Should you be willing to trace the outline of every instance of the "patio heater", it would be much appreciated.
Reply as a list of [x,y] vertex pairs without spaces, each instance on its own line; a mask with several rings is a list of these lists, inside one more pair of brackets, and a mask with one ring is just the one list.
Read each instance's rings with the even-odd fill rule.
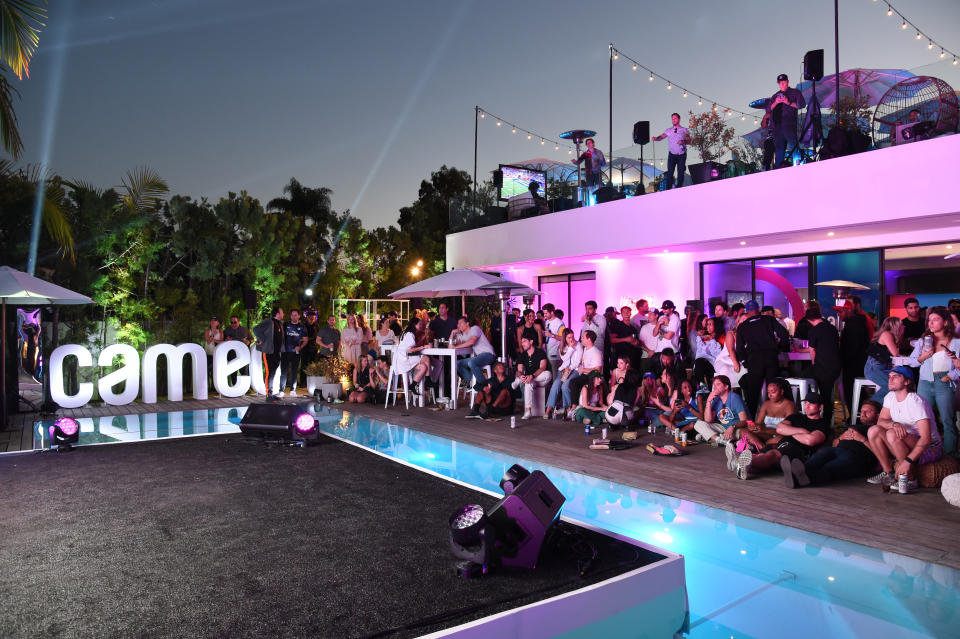
[[[834,300],[834,306],[842,306],[853,290],[869,290],[869,287],[849,281],[843,280],[832,280],[828,281],[818,282],[814,286],[831,287]],[[837,330],[841,329],[839,314],[837,312]]]
[[[562,133],[558,136],[562,139],[567,139],[573,141],[576,146],[576,156],[579,160],[581,152],[581,145],[585,139],[596,135],[596,132],[591,130],[571,130]],[[578,201],[582,206],[584,201],[583,196],[583,190],[581,184],[581,164],[577,161],[577,189]]]

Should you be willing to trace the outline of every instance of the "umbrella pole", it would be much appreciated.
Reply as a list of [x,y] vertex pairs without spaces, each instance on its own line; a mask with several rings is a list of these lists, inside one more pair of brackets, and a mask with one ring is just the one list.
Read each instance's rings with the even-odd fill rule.
[[499,297],[500,299],[501,321],[502,325],[501,336],[501,362],[506,363],[507,360],[506,355],[506,311],[505,296],[501,294]]
[[461,299],[461,315],[466,316],[465,297],[465,293],[462,292]]

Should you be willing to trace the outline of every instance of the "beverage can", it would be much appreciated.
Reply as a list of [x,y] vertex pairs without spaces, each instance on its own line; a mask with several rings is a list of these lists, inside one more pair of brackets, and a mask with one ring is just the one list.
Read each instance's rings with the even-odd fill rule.
[[588,435],[590,434],[591,426],[589,423],[587,424],[585,424],[585,434]]
[[924,337],[923,346],[923,351],[928,351],[933,349],[933,335],[928,335]]
[[884,493],[890,493],[891,489],[891,487],[889,483],[885,481],[883,481],[882,483],[881,481],[882,491]]
[[681,435],[681,440],[682,446],[687,446],[688,440],[688,436],[686,432],[682,432]]
[[608,430],[607,428],[603,428],[601,432],[601,438],[603,439],[607,439],[608,435]]
[[516,429],[516,418],[515,416],[511,416],[511,418],[510,425],[511,429]]
[[898,476],[898,490],[900,494],[908,494],[908,477],[905,473]]

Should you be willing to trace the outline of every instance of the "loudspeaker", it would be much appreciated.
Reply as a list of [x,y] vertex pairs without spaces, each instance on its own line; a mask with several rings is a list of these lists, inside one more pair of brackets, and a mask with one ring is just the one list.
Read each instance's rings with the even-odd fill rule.
[[500,170],[495,170],[493,173],[493,183],[495,187],[500,188],[503,186],[503,172]]
[[686,305],[694,310],[702,313],[703,311],[702,301],[698,299],[691,300],[686,300]]
[[724,301],[722,297],[716,296],[708,299],[708,315],[713,316],[715,308]]
[[633,139],[635,144],[643,145],[649,142],[650,136],[650,128],[649,121],[639,121],[634,124],[633,131]]
[[819,81],[823,79],[824,71],[824,49],[810,50],[805,54],[803,62],[804,68],[803,74],[805,80]]
[[257,306],[257,294],[255,290],[251,289],[243,289],[243,301],[245,310],[255,309]]
[[488,518],[496,530],[496,546],[503,565],[531,568],[535,568],[546,533],[558,516],[565,499],[559,491],[541,471],[534,471],[488,512]]

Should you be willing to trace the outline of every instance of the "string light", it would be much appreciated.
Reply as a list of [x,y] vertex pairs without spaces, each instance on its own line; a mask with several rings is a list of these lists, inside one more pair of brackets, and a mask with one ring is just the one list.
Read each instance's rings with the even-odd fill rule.
[[698,106],[702,106],[703,103],[702,98],[699,98],[699,95],[698,98]]
[[637,71],[638,67],[638,66],[635,62],[632,67],[633,72],[634,71]]
[[928,51],[934,51],[936,47],[940,49],[939,59],[944,59],[949,55],[956,59],[958,54],[948,49],[926,34],[907,19],[905,15],[895,8],[891,2],[884,2],[887,6],[886,12],[887,16],[893,16],[894,14],[901,19],[901,29],[905,30],[909,27],[915,29],[915,39],[919,41],[926,39],[928,42],[927,47]]
[[682,96],[683,98],[687,98],[688,96],[688,92],[685,90],[684,89]]
[[618,60],[619,56],[618,51],[617,53],[614,49],[613,58],[614,60]]
[[[496,126],[502,128],[506,125],[511,128],[511,134],[516,134],[518,130],[526,134],[527,140],[531,140],[535,137],[540,139],[540,144],[545,145],[547,141],[554,145],[555,149],[559,151],[562,146],[568,149],[568,153],[572,153],[572,148],[571,146],[535,133],[503,119],[497,117],[491,113],[492,118],[495,122]],[[477,107],[475,107],[481,118],[485,119],[487,112]]]
[[668,82],[667,86],[667,90],[672,90],[672,83],[670,83]]
[[952,62],[952,65],[956,66],[958,63],[958,61],[956,57],[955,57]]
[[653,82],[654,78],[654,76],[652,72],[651,72],[649,76],[649,81],[652,82]]

